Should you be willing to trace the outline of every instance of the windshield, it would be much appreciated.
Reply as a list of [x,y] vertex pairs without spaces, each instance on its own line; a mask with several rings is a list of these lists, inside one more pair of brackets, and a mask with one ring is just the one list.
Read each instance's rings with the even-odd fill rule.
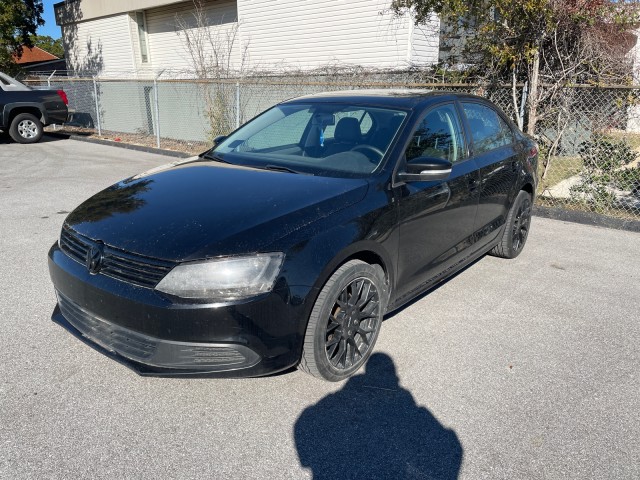
[[218,145],[210,154],[226,162],[257,167],[317,175],[338,176],[365,176],[377,169],[406,116],[406,112],[384,108],[356,105],[318,103],[279,105],[269,110],[241,128]]

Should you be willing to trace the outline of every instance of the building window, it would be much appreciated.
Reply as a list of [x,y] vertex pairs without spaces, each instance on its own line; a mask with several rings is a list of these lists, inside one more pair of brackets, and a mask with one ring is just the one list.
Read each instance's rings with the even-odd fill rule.
[[147,39],[147,30],[146,25],[145,16],[144,12],[136,12],[136,20],[138,28],[139,45],[142,63],[148,63],[149,61]]

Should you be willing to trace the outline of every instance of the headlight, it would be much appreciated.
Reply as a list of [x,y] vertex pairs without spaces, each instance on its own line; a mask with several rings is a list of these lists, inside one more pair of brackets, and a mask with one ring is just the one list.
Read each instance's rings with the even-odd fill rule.
[[205,261],[182,264],[174,268],[161,280],[155,289],[163,292],[185,298],[225,300],[236,300],[271,291],[275,280],[280,270],[284,256],[281,252],[246,256],[230,257]]

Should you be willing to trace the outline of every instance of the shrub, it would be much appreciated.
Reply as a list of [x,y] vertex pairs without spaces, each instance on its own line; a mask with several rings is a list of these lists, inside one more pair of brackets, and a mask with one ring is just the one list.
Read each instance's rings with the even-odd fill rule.
[[639,156],[626,141],[616,142],[602,135],[595,135],[591,140],[582,144],[579,151],[583,161],[582,183],[576,185],[570,189],[572,197],[591,202],[595,210],[602,212],[615,205],[617,198],[611,189],[618,189],[628,191],[632,191],[640,186],[640,170],[636,168],[628,170],[620,168],[634,161]]

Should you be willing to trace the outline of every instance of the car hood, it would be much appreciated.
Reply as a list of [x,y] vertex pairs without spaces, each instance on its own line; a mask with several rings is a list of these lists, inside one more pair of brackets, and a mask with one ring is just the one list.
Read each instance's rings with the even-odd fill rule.
[[120,249],[152,257],[176,261],[194,260],[213,256],[255,252],[263,250],[275,241],[303,227],[361,200],[366,193],[368,183],[362,179],[332,178],[253,169],[210,162],[197,161],[186,164],[170,165],[165,169],[159,168],[115,184],[90,198],[69,214],[65,223],[77,232],[89,238]]

